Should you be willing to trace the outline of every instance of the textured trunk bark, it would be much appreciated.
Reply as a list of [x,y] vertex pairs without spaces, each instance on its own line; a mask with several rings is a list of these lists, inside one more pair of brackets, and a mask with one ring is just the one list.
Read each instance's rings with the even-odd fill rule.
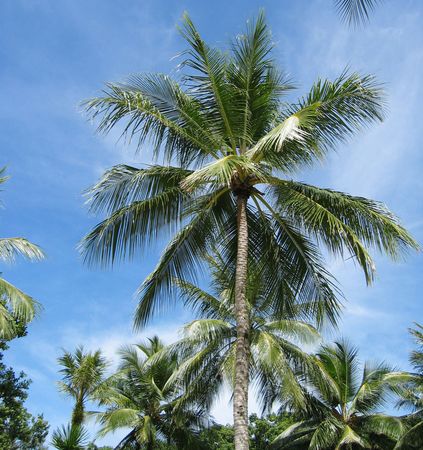
[[248,398],[249,376],[249,333],[250,329],[249,314],[246,296],[248,263],[247,265],[248,253],[248,227],[246,209],[247,205],[248,195],[242,193],[238,193],[237,198],[237,227],[238,231],[236,272],[235,285],[235,311],[237,326],[236,357],[235,376],[235,385],[233,401],[234,437],[235,450],[249,450],[248,418]]

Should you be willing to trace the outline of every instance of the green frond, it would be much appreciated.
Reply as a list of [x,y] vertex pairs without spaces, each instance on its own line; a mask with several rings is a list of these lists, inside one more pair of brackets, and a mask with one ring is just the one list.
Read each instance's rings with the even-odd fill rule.
[[294,339],[298,342],[305,344],[315,343],[317,340],[321,339],[319,332],[313,326],[308,323],[302,321],[296,320],[277,320],[267,323],[264,327],[265,329],[273,332]]
[[[336,450],[341,450],[345,446],[350,446],[357,445],[361,448],[372,448],[371,444],[365,439],[357,434],[350,426],[346,425],[344,429],[340,439],[336,446]],[[321,447],[316,447],[317,449]]]
[[374,414],[364,418],[364,429],[369,433],[374,433],[379,435],[383,435],[387,436],[396,441],[403,435],[406,430],[406,427],[404,423],[401,419],[397,417],[389,416],[382,414]]
[[398,222],[391,212],[383,204],[365,198],[351,196],[340,192],[319,188],[298,182],[273,179],[270,190],[279,208],[285,212],[292,220],[325,245],[332,252],[342,256],[345,250],[355,257],[362,268],[369,283],[373,279],[374,265],[373,261],[367,250],[372,247],[396,259],[409,249],[418,249],[418,245],[405,229]]
[[369,15],[382,0],[335,0],[335,6],[342,20],[346,22],[350,25],[357,26],[368,21]]
[[6,279],[0,277],[0,339],[11,339],[15,334],[18,322],[29,323],[41,309],[41,305],[31,297],[5,280]]
[[157,266],[145,281],[138,291],[139,301],[135,315],[134,324],[136,328],[143,326],[159,306],[157,302],[160,297],[160,306],[161,310],[166,305],[162,298],[166,298],[167,302],[171,302],[172,280],[176,278],[191,280],[195,280],[196,269],[202,265],[201,257],[207,249],[211,237],[219,232],[225,233],[224,228],[228,215],[233,213],[233,201],[228,198],[230,194],[227,189],[221,189],[199,199],[197,203],[192,205],[198,212],[191,220],[172,240],[165,250]]
[[275,120],[272,128],[260,139],[252,150],[252,157],[267,163],[276,169],[291,173],[305,165],[310,165],[323,158],[327,152],[367,125],[382,120],[384,104],[383,93],[380,87],[372,76],[362,76],[358,74],[349,74],[345,70],[335,81],[323,80],[318,80],[312,87],[311,91],[296,104],[292,104],[285,107]]
[[232,53],[233,61],[228,68],[228,81],[236,87],[237,102],[241,106],[240,113],[241,119],[236,133],[239,138],[242,153],[265,134],[273,120],[280,103],[280,97],[292,88],[288,79],[276,69],[271,53],[274,45],[271,33],[266,23],[264,12],[261,11],[255,20],[247,22],[246,31],[235,38],[232,43]]
[[317,426],[317,424],[313,421],[301,421],[294,424],[290,426],[279,435],[274,440],[271,444],[271,449],[274,450],[294,448],[297,444],[302,443],[304,437],[308,443]]
[[410,448],[417,449],[423,445],[423,419],[420,422],[413,426],[403,434],[403,435],[398,441],[393,450],[409,450]]
[[86,191],[85,195],[91,212],[96,214],[101,213],[105,213],[110,214],[123,207],[128,206],[133,202],[140,202],[159,195],[170,190],[177,188],[180,184],[192,171],[178,167],[154,165],[143,168],[138,168],[125,165],[117,165],[106,171],[99,181],[93,186]]
[[6,172],[6,167],[1,167],[0,170],[0,184],[2,184],[6,182],[10,177],[5,174]]
[[[297,303],[308,307],[303,310],[309,318],[313,318],[320,326],[326,318],[332,323],[336,323],[340,308],[340,303],[338,299],[340,292],[336,285],[334,280],[324,267],[318,248],[311,242],[293,225],[292,221],[282,216],[266,201],[262,195],[254,194],[254,196],[270,214],[266,215],[264,211],[259,215],[260,223],[268,228],[268,235],[271,240],[276,239],[277,247],[266,242],[266,251],[261,252],[271,268],[274,277],[281,274],[290,284],[294,290],[294,298]],[[274,271],[273,267],[279,267],[283,272]],[[286,268],[280,267],[282,263],[287,265]],[[267,236],[262,231],[262,238]],[[276,286],[269,282],[269,286]]]
[[44,252],[37,245],[33,244],[26,239],[18,237],[13,238],[0,238],[0,260],[8,262],[14,262],[17,256],[21,256],[29,260],[40,260],[45,257]]
[[84,450],[88,444],[88,440],[89,436],[88,431],[83,427],[67,425],[57,429],[53,432],[51,444],[58,450]]
[[233,312],[226,303],[199,288],[193,284],[183,280],[174,279],[173,283],[180,291],[180,295],[186,306],[190,306],[195,311],[196,311],[199,317],[220,318],[224,320],[232,316]]
[[109,410],[105,412],[99,413],[97,418],[98,422],[102,425],[98,433],[100,436],[104,436],[111,432],[115,431],[120,428],[126,428],[137,427],[140,421],[137,410],[130,408],[121,408],[114,410]]
[[209,119],[204,116],[201,103],[183,91],[176,82],[165,75],[157,75],[139,75],[133,76],[125,83],[115,84],[109,82],[104,96],[85,101],[83,105],[90,116],[94,119],[100,118],[98,130],[107,133],[119,123],[123,122],[124,127],[122,134],[130,139],[137,136],[139,149],[148,138],[153,145],[156,158],[163,149],[166,161],[176,160],[186,167],[198,158],[216,157],[216,151],[222,146],[221,142],[210,129]]
[[185,53],[186,59],[181,63],[194,71],[185,77],[186,80],[205,110],[208,111],[208,118],[213,124],[213,128],[219,136],[222,136],[229,147],[235,152],[237,145],[234,130],[237,127],[234,121],[238,120],[241,105],[237,104],[234,94],[235,89],[230,84],[226,82],[226,78],[228,62],[227,56],[218,49],[209,47],[203,40],[189,16],[185,13],[183,19],[183,23],[180,30],[181,34],[186,41],[189,47]]
[[154,239],[155,241],[164,229],[171,231],[178,228],[180,221],[181,206],[185,195],[179,187],[175,187],[142,201],[135,201],[115,211],[107,218],[96,226],[80,243],[79,247],[86,261],[91,264],[100,263],[105,266],[113,263],[118,259],[132,258]]

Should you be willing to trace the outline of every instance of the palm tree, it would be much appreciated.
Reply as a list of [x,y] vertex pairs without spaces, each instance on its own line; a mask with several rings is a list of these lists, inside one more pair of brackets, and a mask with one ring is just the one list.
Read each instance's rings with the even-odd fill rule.
[[[304,399],[303,405],[299,406],[295,399],[286,401],[284,407],[292,410],[302,418],[283,432],[272,444],[272,448],[290,449],[300,445],[311,450],[350,449],[368,448],[385,450],[392,449],[405,428],[400,418],[389,416],[376,412],[384,403],[393,385],[404,379],[408,375],[398,372],[393,372],[391,368],[385,364],[374,365],[366,363],[361,373],[356,349],[345,342],[338,342],[333,346],[323,346],[316,356],[314,369],[309,372],[303,387]],[[286,392],[281,400],[286,400]]]
[[[187,281],[175,280],[185,305],[192,307],[199,318],[184,326],[182,339],[164,349],[169,354],[177,354],[182,362],[179,368],[171,377],[171,381],[183,380],[185,394],[180,401],[194,398],[209,409],[216,394],[225,382],[233,385],[234,378],[237,330],[234,303],[233,273],[226,269],[227,266],[219,253],[206,257],[211,275],[211,292],[207,292]],[[248,312],[250,328],[249,333],[250,348],[249,353],[250,380],[257,386],[258,391],[265,395],[268,391],[268,385],[283,379],[283,387],[293,395],[297,392],[302,393],[296,378],[297,371],[309,364],[309,356],[297,346],[297,343],[308,344],[315,343],[320,337],[316,329],[307,322],[315,320],[314,312],[309,309],[309,304],[291,305],[282,299],[269,296],[267,288],[262,281],[260,266],[251,266],[249,272],[247,291]],[[328,305],[322,302],[322,311]]]
[[76,401],[73,409],[71,423],[72,427],[80,427],[84,421],[85,413],[85,404],[93,395],[103,380],[104,374],[107,367],[107,362],[100,350],[85,353],[82,346],[77,348],[74,354],[66,351],[58,359],[58,364],[63,367],[59,370],[62,375],[62,381],[58,382],[59,390],[70,396]]
[[80,426],[76,426],[68,425],[67,427],[63,426],[54,431],[52,437],[52,446],[58,450],[84,450],[88,442],[88,433],[86,429]]
[[291,87],[270,56],[274,43],[261,13],[256,21],[248,25],[246,34],[236,37],[227,53],[208,46],[202,39],[189,17],[185,15],[182,33],[188,45],[182,67],[188,68],[181,84],[165,75],[134,75],[125,83],[109,83],[103,96],[86,102],[87,111],[93,118],[100,118],[99,131],[108,132],[119,123],[124,123],[124,136],[138,139],[139,149],[148,138],[152,145],[155,161],[162,157],[163,163],[141,168],[119,165],[110,169],[88,193],[92,211],[107,214],[107,218],[95,227],[82,241],[81,248],[88,263],[114,264],[118,259],[133,257],[165,231],[173,236],[156,267],[139,290],[139,303],[135,317],[135,327],[143,326],[158,309],[162,310],[172,299],[172,281],[174,277],[194,281],[201,264],[201,255],[216,246],[229,260],[235,261],[235,311],[237,326],[236,368],[233,406],[236,450],[248,449],[248,398],[249,324],[246,294],[249,260],[264,258],[268,263],[262,274],[265,285],[276,290],[290,291],[291,297],[302,296],[310,302],[324,300],[336,304],[333,282],[325,269],[316,242],[327,247],[332,254],[353,257],[363,270],[368,284],[373,280],[374,264],[368,249],[377,249],[395,259],[408,247],[417,248],[417,244],[384,205],[375,201],[301,183],[291,178],[299,169],[322,159],[328,151],[366,125],[382,119],[383,94],[372,76],[343,73],[334,81],[318,80],[307,94],[294,103],[283,102],[283,96]]
[[100,436],[121,428],[130,428],[129,432],[118,445],[118,449],[131,448],[144,448],[148,450],[156,448],[156,444],[163,440],[169,444],[176,444],[179,449],[198,449],[196,433],[202,424],[205,417],[204,412],[191,403],[176,408],[182,394],[177,384],[168,383],[170,378],[178,366],[178,360],[175,356],[155,358],[155,355],[163,354],[164,344],[155,336],[146,343],[126,348],[121,351],[122,363],[118,372],[110,377],[96,393],[96,398],[100,405],[106,407],[105,412],[95,413],[101,425]]
[[395,448],[397,450],[418,449],[423,447],[423,326],[416,323],[416,328],[409,330],[417,344],[418,348],[411,353],[410,360],[415,372],[410,375],[410,380],[399,387],[398,392],[402,398],[397,405],[400,407],[406,407],[413,412],[405,417],[405,422],[410,425],[406,432],[398,442]]
[[[18,324],[26,324],[32,320],[40,308],[40,304],[31,297],[4,279],[0,274],[0,339],[10,339],[16,336]],[[10,238],[0,238],[0,261],[8,262],[13,263],[18,255],[30,260],[41,260],[44,256],[42,250],[36,245],[21,237],[14,237]],[[0,168],[0,184],[4,183],[8,178],[5,174],[5,168]]]

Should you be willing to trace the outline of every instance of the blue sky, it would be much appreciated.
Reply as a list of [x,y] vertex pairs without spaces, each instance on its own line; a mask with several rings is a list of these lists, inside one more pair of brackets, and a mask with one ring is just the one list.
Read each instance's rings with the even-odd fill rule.
[[[297,179],[385,201],[419,241],[423,242],[422,175],[423,163],[421,117],[423,66],[423,5],[419,0],[387,1],[374,14],[369,25],[363,29],[351,30],[341,23],[330,0],[201,2],[197,1],[25,0],[4,0],[0,6],[0,90],[0,166],[6,165],[11,178],[0,195],[5,208],[1,212],[1,236],[21,235],[42,246],[48,256],[44,262],[35,264],[21,262],[11,267],[1,267],[5,277],[41,301],[45,307],[42,315],[29,328],[28,336],[12,343],[5,360],[17,369],[23,369],[33,380],[27,405],[32,412],[43,412],[53,427],[68,421],[72,403],[57,393],[55,382],[58,378],[56,359],[62,347],[71,349],[80,343],[92,349],[101,347],[111,359],[118,347],[156,333],[169,342],[176,337],[178,328],[189,318],[189,312],[181,309],[156,319],[143,333],[132,334],[131,321],[135,304],[132,293],[154,266],[160,251],[160,244],[131,264],[121,264],[113,270],[87,269],[76,252],[76,244],[97,220],[89,215],[81,194],[107,167],[124,162],[134,164],[149,161],[117,140],[118,133],[100,137],[78,108],[80,101],[99,92],[104,82],[123,79],[130,73],[155,71],[173,73],[176,63],[172,58],[185,47],[175,27],[184,11],[188,11],[207,40],[225,46],[230,36],[242,31],[245,21],[264,6],[276,45],[275,55],[281,66],[295,79],[300,96],[318,76],[334,78],[347,66],[364,73],[373,73],[385,84],[389,107],[385,122],[361,133],[347,145],[342,146],[321,166],[298,175]],[[378,275],[373,288],[366,287],[362,276],[351,262],[329,261],[329,267],[339,280],[348,300],[340,332],[357,345],[363,358],[385,360],[401,368],[407,368],[407,354],[412,345],[406,330],[415,321],[423,322],[421,292],[422,254],[395,264],[383,258],[377,258]],[[224,422],[230,419],[230,409],[224,396],[214,409],[215,416]],[[104,441],[114,443],[118,436]]]

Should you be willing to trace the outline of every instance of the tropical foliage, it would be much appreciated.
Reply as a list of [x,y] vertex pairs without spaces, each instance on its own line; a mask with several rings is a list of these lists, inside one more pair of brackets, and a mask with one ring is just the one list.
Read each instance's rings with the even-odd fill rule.
[[[233,387],[235,366],[236,341],[237,335],[234,298],[233,275],[218,253],[206,257],[211,275],[211,292],[206,291],[184,280],[175,280],[184,303],[192,309],[198,318],[184,326],[181,339],[168,347],[167,351],[171,353],[175,352],[183,362],[171,377],[175,380],[183,379],[185,394],[182,400],[191,397],[201,401],[206,407],[210,406],[224,384]],[[309,308],[309,303],[294,305],[286,304],[283,299],[268,295],[268,290],[262,281],[260,267],[252,266],[249,273],[247,289],[247,296],[250,328],[249,332],[250,348],[250,379],[254,382],[259,393],[265,393],[267,385],[277,379],[283,381],[284,388],[294,394],[299,388],[295,374],[298,369],[308,365],[309,356],[297,345],[315,343],[320,337],[316,329],[307,322],[315,320],[315,311]],[[317,310],[323,314],[327,304],[323,302]]]
[[[4,351],[8,349],[8,345],[6,341],[0,339],[0,448],[10,450],[45,450],[44,443],[47,437],[49,425],[44,419],[43,415],[34,416],[29,412],[25,406],[25,402],[28,396],[28,390],[31,382],[23,372],[17,374],[11,367],[7,367],[3,361]],[[26,332],[25,328],[21,326],[19,332],[19,336],[24,336]]]
[[79,347],[72,353],[65,351],[58,361],[59,365],[61,366],[60,371],[62,375],[62,380],[58,384],[60,391],[70,396],[74,399],[75,403],[72,414],[71,428],[74,430],[81,427],[85,417],[85,405],[88,400],[93,397],[97,389],[103,380],[104,373],[107,366],[107,362],[100,350],[93,352],[84,352],[83,347]]
[[96,393],[96,398],[100,406],[105,407],[105,411],[95,414],[101,426],[100,436],[121,428],[130,430],[116,448],[122,449],[127,448],[144,448],[148,450],[157,448],[161,442],[176,445],[178,449],[198,449],[198,432],[204,423],[207,416],[204,411],[193,403],[178,404],[183,394],[178,386],[170,381],[171,376],[178,367],[179,363],[176,357],[166,357],[154,358],[158,354],[162,354],[163,344],[157,337],[153,337],[145,344],[141,344],[123,349],[120,354],[122,360],[119,371],[110,377]]
[[284,407],[292,410],[302,418],[283,432],[272,444],[272,448],[279,449],[297,448],[300,444],[311,450],[363,448],[386,450],[394,448],[396,442],[403,434],[406,427],[401,419],[384,414],[380,412],[393,386],[407,378],[406,374],[393,371],[386,363],[377,365],[366,363],[361,371],[357,355],[357,350],[344,341],[331,346],[323,346],[315,357],[315,367],[306,374],[303,386],[304,403],[299,404],[295,398],[286,400],[286,393],[280,398],[284,403]]
[[[108,133],[119,125],[128,142],[135,141],[138,151],[152,151],[152,164],[140,167],[121,165],[110,168],[86,194],[92,211],[105,217],[79,244],[86,262],[108,265],[141,255],[152,241],[170,240],[157,265],[138,290],[134,328],[144,327],[154,316],[180,301],[194,313],[194,319],[183,327],[180,340],[167,346],[157,336],[119,351],[120,364],[115,372],[106,376],[108,363],[100,350],[87,353],[81,345],[73,352],[64,351],[58,360],[62,377],[57,387],[74,401],[70,424],[55,429],[49,443],[58,450],[100,450],[83,425],[88,417],[96,418],[100,438],[119,430],[126,434],[114,450],[263,450],[267,449],[320,450],[418,450],[423,448],[423,325],[409,330],[418,347],[409,355],[412,372],[401,372],[386,364],[359,363],[357,350],[346,341],[321,346],[315,354],[303,349],[317,343],[322,327],[338,325],[342,295],[322,255],[354,260],[369,285],[375,274],[374,253],[380,252],[395,260],[419,245],[383,203],[298,181],[298,172],[317,163],[363,128],[383,120],[385,103],[381,86],[374,77],[346,70],[333,80],[319,79],[297,101],[287,99],[294,86],[272,57],[273,39],[262,12],[224,50],[207,45],[186,13],[180,30],[187,47],[181,56],[177,80],[163,74],[135,74],[122,83],[108,83],[101,96],[84,102],[87,114],[98,122],[98,131]],[[0,276],[0,448],[15,450],[44,450],[49,427],[42,415],[32,416],[25,407],[30,379],[2,363],[8,340],[25,335],[27,325],[41,308],[38,302]],[[11,263],[19,256],[38,261],[45,256],[39,247],[20,237],[0,238],[0,261]],[[351,25],[363,24],[381,0],[334,0],[339,16]],[[210,409],[225,385],[232,393],[234,426],[216,424]],[[256,393],[264,415],[248,415],[249,392]],[[393,400],[406,412],[401,416],[388,415],[386,405]],[[208,289],[201,288],[204,275],[211,280]],[[7,180],[4,168],[0,170],[0,185]],[[87,411],[89,402],[96,405],[96,411]]]
[[341,18],[347,22],[351,25],[358,25],[363,23],[367,21],[369,17],[369,13],[380,3],[382,3],[382,0],[335,0],[335,5]]
[[398,407],[405,407],[412,412],[403,419],[410,427],[398,442],[395,448],[397,450],[418,449],[423,447],[423,327],[416,323],[414,329],[410,329],[410,333],[414,338],[417,345],[417,349],[413,351],[410,356],[410,362],[416,372],[410,374],[410,380],[398,387],[397,391],[400,395],[401,399],[398,403]]
[[88,443],[88,433],[86,429],[81,426],[68,424],[70,425],[60,427],[53,432],[52,439],[52,446],[58,450],[85,450]]
[[133,75],[125,83],[109,83],[103,96],[88,101],[84,104],[91,117],[99,120],[99,130],[107,133],[119,124],[123,124],[123,134],[130,140],[136,140],[139,150],[148,141],[152,147],[155,164],[142,168],[121,165],[111,168],[87,194],[93,212],[108,215],[83,240],[81,247],[88,263],[112,264],[121,258],[132,258],[159,236],[172,235],[171,240],[155,269],[140,288],[135,323],[137,327],[145,325],[155,312],[162,310],[172,301],[172,281],[175,277],[193,282],[200,266],[202,254],[217,246],[226,260],[235,264],[234,292],[237,333],[234,397],[235,440],[237,449],[248,449],[248,419],[249,329],[246,290],[249,264],[265,259],[267,264],[262,271],[263,283],[276,295],[283,291],[285,298],[301,302],[337,304],[334,283],[324,266],[322,256],[316,244],[324,245],[332,254],[344,257],[351,256],[362,269],[369,284],[373,279],[374,265],[369,249],[380,250],[396,260],[407,248],[417,248],[417,244],[382,203],[302,183],[292,179],[299,169],[311,165],[363,127],[382,120],[384,100],[380,86],[372,76],[344,72],[334,80],[318,80],[306,94],[293,103],[286,102],[283,97],[292,86],[276,66],[271,55],[273,40],[262,13],[256,21],[249,24],[246,33],[232,40],[229,51],[222,51],[206,44],[186,14],[181,32],[188,46],[180,67],[187,69],[180,83],[163,74]]
[[[38,302],[3,278],[0,272],[0,339],[10,339],[16,336],[19,323],[28,323],[33,319],[40,307]],[[27,239],[20,237],[13,237],[9,238],[0,238],[0,261],[12,263],[19,255],[29,260],[41,260],[44,256],[42,251],[37,245],[30,243]],[[0,170],[0,184],[4,183],[8,178],[5,174],[5,167]]]

